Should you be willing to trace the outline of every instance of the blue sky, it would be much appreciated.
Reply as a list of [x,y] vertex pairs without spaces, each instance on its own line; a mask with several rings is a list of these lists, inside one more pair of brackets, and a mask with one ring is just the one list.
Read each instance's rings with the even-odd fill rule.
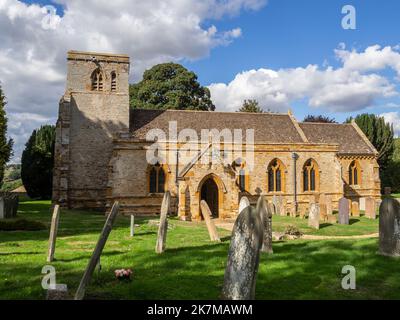
[[[66,67],[65,60],[66,52],[71,49],[121,53],[128,53],[132,59],[131,82],[139,81],[144,71],[157,63],[172,61],[181,63],[197,74],[202,85],[209,86],[217,110],[236,111],[244,99],[256,98],[264,108],[286,113],[289,107],[300,121],[308,114],[324,114],[343,122],[348,116],[366,112],[382,115],[395,126],[396,132],[400,134],[400,101],[399,97],[400,55],[399,19],[400,1],[392,0],[211,0],[194,0],[122,0],[114,2],[103,0],[74,0],[38,1],[0,0],[0,81],[8,98],[9,132],[16,142],[16,162],[19,159],[23,146],[34,128],[46,123],[56,123],[58,100],[64,92]],[[343,16],[341,12],[344,4],[356,7],[357,30],[344,30],[341,25]],[[49,16],[45,8],[48,4],[56,7],[58,14]]]

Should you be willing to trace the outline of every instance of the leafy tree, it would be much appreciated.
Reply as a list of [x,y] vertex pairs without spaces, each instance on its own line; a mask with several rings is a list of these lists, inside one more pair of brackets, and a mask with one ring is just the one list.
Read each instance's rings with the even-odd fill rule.
[[[378,162],[381,169],[381,173],[386,169],[388,165],[392,158],[394,151],[394,133],[393,126],[388,123],[386,123],[384,117],[380,117],[376,115],[372,114],[362,114],[355,117],[354,120],[367,137],[377,150],[379,153],[378,158]],[[349,123],[354,119],[351,117],[345,121]]]
[[394,138],[394,151],[393,155],[392,160],[396,162],[400,162],[400,138],[396,138],[395,140]]
[[303,121],[304,122],[322,123],[337,123],[335,119],[334,118],[330,118],[326,116],[320,115],[316,116],[312,115],[307,115]]
[[130,85],[130,104],[132,108],[153,109],[162,109],[195,110],[214,111],[215,107],[211,101],[209,89],[200,85],[197,76],[194,72],[189,71],[181,65],[173,63],[159,64],[144,72],[143,79],[140,83]]
[[244,100],[242,107],[238,110],[238,112],[242,112],[257,113],[264,113],[263,109],[260,107],[258,101],[253,99],[248,99],[250,100]]
[[6,163],[9,161],[12,155],[13,139],[7,139],[7,124],[8,120],[6,116],[5,108],[6,104],[6,99],[3,93],[1,86],[0,87],[0,187],[3,183],[4,175]]
[[22,160],[21,175],[23,183],[27,191],[28,195],[32,198],[51,199],[54,159],[55,135],[55,126],[46,125],[37,130],[34,130],[27,143],[22,155]]

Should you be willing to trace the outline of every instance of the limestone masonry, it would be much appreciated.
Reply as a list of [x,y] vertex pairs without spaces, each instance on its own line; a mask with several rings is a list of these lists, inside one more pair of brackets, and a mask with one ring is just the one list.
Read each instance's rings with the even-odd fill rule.
[[[261,194],[270,202],[274,196],[280,196],[284,205],[300,212],[308,208],[321,193],[331,197],[334,211],[338,209],[338,202],[343,196],[357,202],[362,197],[380,198],[380,181],[376,150],[355,123],[348,124],[298,123],[291,113],[285,114],[269,113],[261,114],[170,110],[132,110],[129,106],[129,77],[130,63],[129,56],[70,51],[67,57],[67,79],[65,92],[60,101],[56,135],[56,145],[53,194],[53,202],[69,208],[81,208],[108,211],[113,201],[119,201],[121,213],[141,215],[159,214],[164,192],[171,192],[171,210],[183,219],[200,219],[200,201],[206,201],[214,217],[233,218],[237,216],[240,198],[246,196],[254,203]],[[146,154],[155,141],[146,137],[150,130],[159,129],[168,133],[171,122],[176,123],[177,130],[190,129],[200,136],[203,129],[228,130],[254,130],[254,167],[250,166],[246,158],[233,158],[231,163],[227,164],[222,153],[215,153],[213,142],[199,144],[197,154],[188,164],[180,160],[180,149],[184,143],[167,135],[162,148],[177,154],[177,161],[149,163],[146,158]],[[203,161],[208,157],[215,161]],[[242,148],[247,150],[246,141]]]

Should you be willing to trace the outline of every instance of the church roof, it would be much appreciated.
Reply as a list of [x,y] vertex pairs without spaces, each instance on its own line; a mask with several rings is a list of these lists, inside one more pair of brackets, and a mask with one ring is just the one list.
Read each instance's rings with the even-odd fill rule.
[[242,129],[243,139],[245,139],[246,129],[255,129],[254,136],[256,143],[295,143],[332,144],[339,145],[339,154],[344,155],[376,155],[377,151],[375,149],[355,123],[347,124],[315,123],[298,123],[291,114],[269,113],[212,112],[207,111],[161,110],[133,109],[130,115],[130,131],[135,139],[145,139],[148,131],[152,129],[161,129],[168,135],[170,121],[176,121],[178,133],[183,129],[191,129],[195,130],[200,138],[202,129],[216,129],[220,131],[226,128],[231,130],[238,129]]
[[365,155],[373,155],[377,152],[372,145],[357,126],[356,124],[346,124],[324,123],[299,123],[300,127],[303,131],[310,143],[318,143],[339,144],[339,154],[346,155],[354,154]]
[[294,124],[291,118],[288,114],[269,113],[262,113],[217,112],[201,111],[163,110],[152,110],[136,109],[131,111],[130,122],[130,130],[134,137],[140,139],[145,139],[147,132],[151,129],[157,128],[162,130],[168,134],[169,124],[170,121],[176,121],[178,132],[183,129],[191,129],[195,130],[200,138],[202,129],[216,129],[220,131],[226,128],[231,130],[238,129],[242,129],[243,139],[245,139],[247,129],[254,129],[255,142],[274,143],[303,143],[304,141]]

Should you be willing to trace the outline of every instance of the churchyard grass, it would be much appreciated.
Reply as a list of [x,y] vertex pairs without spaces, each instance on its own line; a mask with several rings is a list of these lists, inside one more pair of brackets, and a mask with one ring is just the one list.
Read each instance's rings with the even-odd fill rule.
[[391,195],[395,198],[400,198],[400,193],[396,193],[398,194],[393,194]]
[[[102,271],[96,270],[86,292],[88,299],[218,299],[222,288],[230,235],[229,231],[218,229],[222,243],[210,242],[205,223],[189,223],[170,218],[165,254],[157,255],[154,250],[157,234],[157,226],[148,224],[148,219],[136,218],[135,236],[130,238],[130,217],[118,217],[101,257]],[[303,240],[273,242],[274,255],[261,254],[256,294],[256,299],[357,299],[361,298],[382,299],[400,299],[400,272],[398,268],[398,259],[377,256],[378,239],[309,241]],[[0,232],[0,299],[43,299],[46,291],[41,288],[41,271],[46,262],[46,255],[48,247],[49,230],[30,232]],[[55,255],[56,260],[52,263],[57,272],[57,282],[67,284],[71,295],[75,293],[105,221],[104,215],[80,211],[62,211],[60,219]],[[297,225],[306,234],[329,235],[338,233],[344,235],[375,233],[378,229],[378,221],[371,221],[362,217],[349,226],[336,226],[322,225],[321,230],[312,230],[307,227],[307,220],[273,216],[274,231],[283,230],[287,224]],[[20,204],[18,216],[42,222],[49,226],[51,220],[50,201],[27,201]],[[357,290],[346,291],[341,288],[342,268],[346,265],[353,265],[357,272]],[[133,270],[132,282],[121,282],[115,279],[114,270],[128,267]]]

